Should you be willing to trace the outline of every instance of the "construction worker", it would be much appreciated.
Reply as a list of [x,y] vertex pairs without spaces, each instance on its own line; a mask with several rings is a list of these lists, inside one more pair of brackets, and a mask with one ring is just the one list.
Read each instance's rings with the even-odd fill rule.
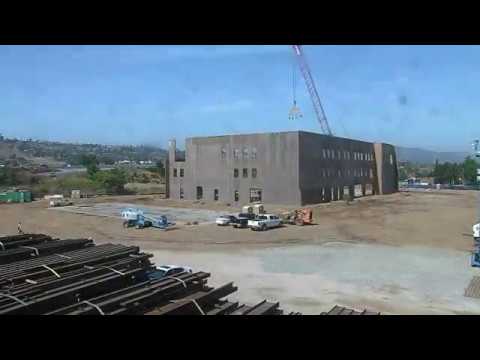
[[22,226],[21,222],[18,222],[18,227],[17,225],[18,233],[20,234],[24,234],[23,229],[22,231]]

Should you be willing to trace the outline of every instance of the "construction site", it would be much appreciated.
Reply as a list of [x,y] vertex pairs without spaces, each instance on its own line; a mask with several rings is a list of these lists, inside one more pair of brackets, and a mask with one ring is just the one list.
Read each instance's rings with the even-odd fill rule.
[[[381,142],[369,142],[335,136],[323,108],[301,45],[293,45],[293,52],[306,86],[321,133],[294,131],[186,138],[184,152],[179,153],[175,139],[170,141],[165,169],[165,190],[163,194],[82,196],[77,189],[68,200],[62,195],[51,194],[42,199],[11,201],[0,205],[0,314],[97,315],[396,315],[421,314],[480,314],[480,283],[476,260],[480,268],[480,250],[471,239],[480,237],[471,232],[476,216],[478,190],[400,189],[395,146]],[[302,116],[294,95],[290,119],[301,121]]]
[[[429,192],[400,192],[386,196],[376,195],[359,198],[350,203],[339,201],[313,205],[313,224],[302,226],[286,224],[281,227],[262,232],[216,225],[215,216],[241,211],[222,203],[164,199],[158,196],[119,196],[82,199],[72,206],[50,208],[47,200],[0,206],[0,228],[3,235],[16,234],[19,220],[25,233],[44,234],[61,239],[94,239],[96,244],[114,244],[139,247],[141,251],[152,255],[154,264],[184,264],[210,274],[209,285],[216,287],[232,282],[241,290],[228,296],[227,300],[252,305],[265,301],[279,303],[285,312],[299,312],[303,314],[319,314],[339,306],[361,311],[367,310],[384,314],[474,314],[480,312],[480,299],[465,296],[465,291],[478,271],[470,266],[470,252],[472,248],[471,221],[475,212],[475,192],[442,190]],[[165,214],[176,224],[165,232],[153,227],[141,229],[123,227],[120,211],[127,206]],[[269,212],[282,213],[294,207],[263,204]],[[36,253],[31,248],[28,253]]]

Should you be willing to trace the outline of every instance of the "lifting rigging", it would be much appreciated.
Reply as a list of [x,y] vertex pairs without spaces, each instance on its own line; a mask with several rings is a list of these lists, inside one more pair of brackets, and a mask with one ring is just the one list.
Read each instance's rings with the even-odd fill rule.
[[[317,119],[324,134],[331,136],[333,136],[333,134],[330,127],[313,79],[308,63],[306,59],[301,45],[292,45],[295,58],[298,60],[299,66],[312,102]],[[289,119],[296,119],[303,116],[302,115],[296,103],[296,85],[294,71],[293,72],[292,80],[293,90],[293,106],[289,113]]]

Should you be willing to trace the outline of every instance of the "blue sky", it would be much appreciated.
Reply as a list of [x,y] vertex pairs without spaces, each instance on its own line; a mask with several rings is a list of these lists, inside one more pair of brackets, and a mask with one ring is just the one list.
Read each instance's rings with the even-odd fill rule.
[[[297,67],[297,101],[304,114],[304,118],[294,121],[287,118],[292,102],[292,50],[287,46],[98,46],[0,46],[0,132],[9,137],[116,144],[150,144],[165,146],[169,138],[175,137],[181,147],[185,137],[224,134],[298,130],[320,132],[306,88]],[[469,151],[472,140],[480,137],[480,46],[362,46],[304,46],[305,51],[332,129],[336,135],[371,141],[380,141],[441,151]]]

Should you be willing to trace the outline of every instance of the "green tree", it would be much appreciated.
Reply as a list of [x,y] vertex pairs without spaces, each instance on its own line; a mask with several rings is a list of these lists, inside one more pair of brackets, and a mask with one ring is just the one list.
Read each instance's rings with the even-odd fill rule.
[[157,172],[161,177],[165,177],[165,166],[162,160],[158,160],[156,163],[155,172]]
[[405,167],[401,167],[400,169],[399,167],[399,180],[403,181],[408,179],[408,173],[406,168]]
[[463,164],[444,162],[446,163],[440,164],[436,161],[433,175],[435,179],[435,183],[455,185],[462,183],[464,178],[464,168]]
[[120,194],[125,192],[124,186],[127,182],[127,175],[124,170],[117,169],[113,169],[108,171],[99,171],[95,174],[94,179],[107,193],[112,194]]
[[465,160],[463,164],[463,171],[464,177],[466,182],[470,184],[475,184],[478,182],[476,181],[477,175],[478,163],[473,159],[469,156],[465,159]]
[[16,170],[8,167],[6,167],[0,169],[0,185],[7,186],[12,186],[19,185],[18,182],[17,174]]
[[80,162],[82,165],[86,167],[88,176],[91,178],[94,178],[96,173],[99,171],[98,165],[98,161],[96,156],[92,154],[92,155],[83,154],[81,157]]

